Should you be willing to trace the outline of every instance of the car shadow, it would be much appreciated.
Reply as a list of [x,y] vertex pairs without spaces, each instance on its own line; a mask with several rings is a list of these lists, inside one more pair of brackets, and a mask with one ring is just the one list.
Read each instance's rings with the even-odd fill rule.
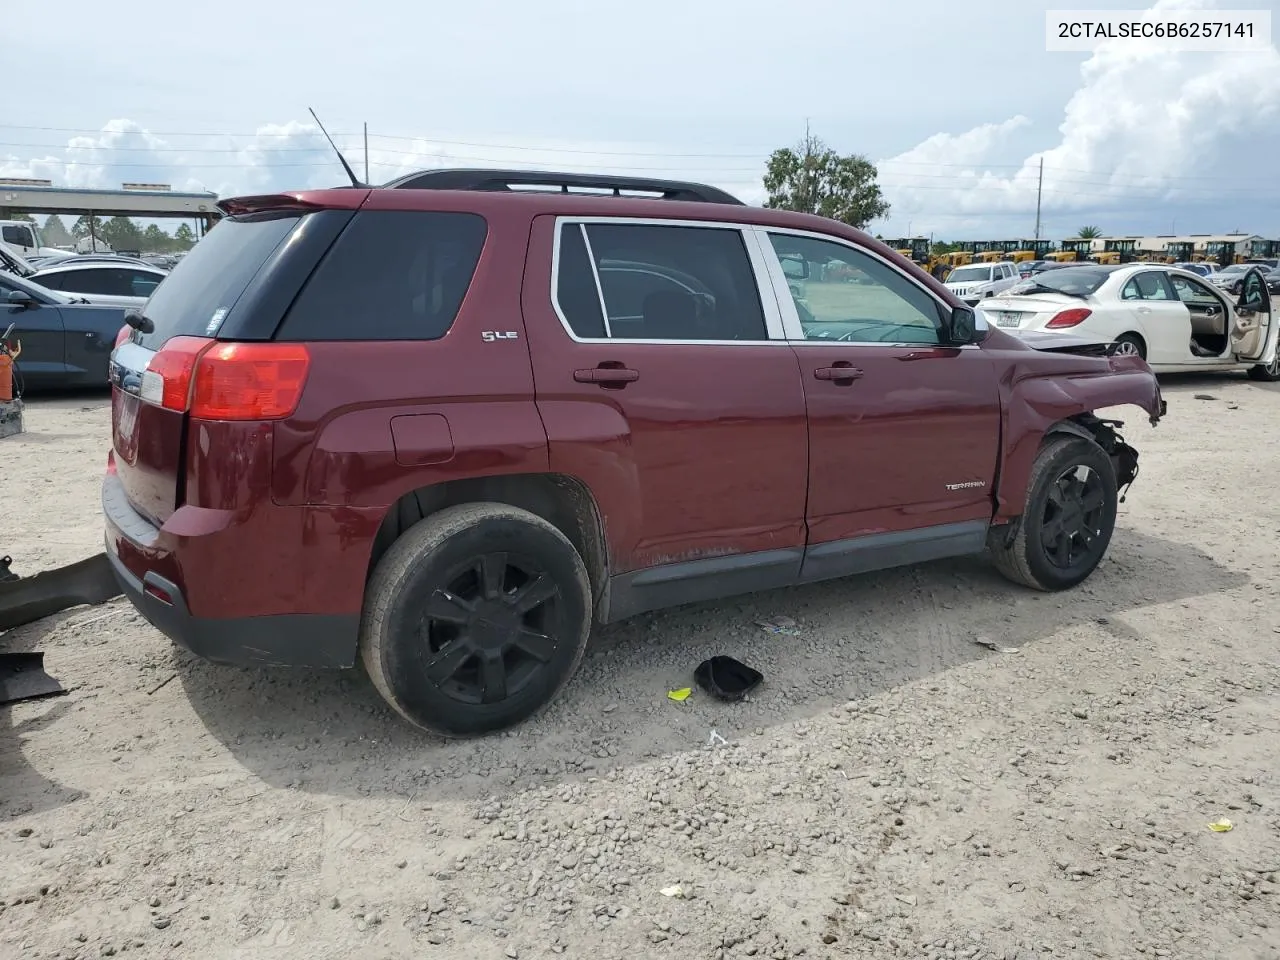
[[[72,700],[64,694],[0,706],[0,819],[55,809],[87,796],[85,791],[50,779],[28,762],[24,750],[24,741],[27,736],[54,724],[74,707]],[[83,614],[86,608],[78,608],[6,631],[0,638],[0,653],[24,653],[41,649],[43,640],[57,629],[61,622],[74,614]],[[47,673],[62,680],[57,664],[46,655],[44,666]]]
[[[268,671],[218,667],[182,654],[176,669],[196,714],[237,760],[269,785],[326,794],[366,796],[384,794],[452,800],[499,794],[506,790],[601,775],[605,771],[698,748],[717,735],[730,740],[817,715],[840,702],[862,699],[985,657],[1003,656],[973,642],[980,636],[1000,647],[1026,647],[1082,621],[1109,623],[1132,609],[1210,594],[1248,580],[1247,572],[1229,570],[1193,546],[1122,528],[1103,566],[1082,586],[1064,594],[1045,594],[1011,586],[981,558],[958,559],[666,611],[598,630],[578,675],[546,712],[509,732],[465,741],[445,741],[411,729],[385,706],[362,672]],[[666,697],[669,690],[692,686],[695,665],[716,653],[732,655],[762,671],[766,681],[746,702],[725,705],[698,691],[681,704]],[[797,637],[768,631],[756,622],[780,616],[796,621]]]

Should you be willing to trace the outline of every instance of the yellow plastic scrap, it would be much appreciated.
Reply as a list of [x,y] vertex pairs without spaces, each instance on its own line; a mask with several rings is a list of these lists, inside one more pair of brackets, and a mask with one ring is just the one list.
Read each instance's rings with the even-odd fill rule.
[[1209,829],[1215,832],[1228,832],[1233,829],[1233,825],[1231,821],[1224,817],[1212,822],[1207,825]]
[[681,688],[668,691],[667,696],[670,700],[677,702],[683,702],[692,694],[692,688]]
[[659,891],[663,896],[683,899],[685,895],[683,889],[680,885],[675,885],[663,888]]

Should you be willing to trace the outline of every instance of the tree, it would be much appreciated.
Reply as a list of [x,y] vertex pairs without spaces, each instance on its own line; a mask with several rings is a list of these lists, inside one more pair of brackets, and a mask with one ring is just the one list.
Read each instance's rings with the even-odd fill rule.
[[[90,236],[90,215],[82,215],[75,223],[72,228],[72,235],[76,240]],[[92,216],[92,233],[96,236],[100,237],[103,226],[103,222],[100,217]]]
[[47,218],[42,232],[46,243],[52,246],[64,246],[73,244],[73,238],[58,215],[52,214]]
[[1085,226],[1079,229],[1077,236],[1080,239],[1093,239],[1101,236],[1101,230],[1095,226]]
[[195,237],[193,232],[188,224],[184,222],[176,230],[173,238],[176,249],[181,250],[188,250],[195,244]]
[[863,155],[841,156],[817,137],[808,134],[797,147],[777,149],[769,159],[763,182],[768,195],[765,207],[812,213],[841,221],[860,229],[873,220],[888,215],[891,206],[884,199],[877,181],[878,171]]
[[9,219],[30,222],[34,223],[35,221],[33,216],[24,212],[16,211],[11,214]]
[[142,245],[145,252],[152,253],[163,253],[168,251],[173,243],[173,239],[156,225],[152,223],[144,230],[142,238]]
[[129,218],[121,216],[116,216],[109,219],[100,229],[100,235],[110,246],[114,250],[139,250],[142,245],[142,232],[134,222]]

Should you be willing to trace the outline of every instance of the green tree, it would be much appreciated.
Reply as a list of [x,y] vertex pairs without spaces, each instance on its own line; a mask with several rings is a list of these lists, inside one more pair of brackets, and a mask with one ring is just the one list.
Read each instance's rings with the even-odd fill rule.
[[142,232],[134,222],[129,218],[121,216],[111,217],[101,228],[100,235],[114,250],[138,250],[142,245]]
[[58,214],[52,214],[47,219],[42,231],[46,244],[53,246],[63,246],[73,244],[73,238]]
[[184,222],[176,230],[173,238],[176,249],[181,250],[189,250],[194,244],[196,239],[190,226]]
[[1081,239],[1093,239],[1101,236],[1101,230],[1095,226],[1083,226],[1078,232],[1077,237]]
[[163,253],[168,251],[173,243],[173,238],[159,228],[156,224],[152,223],[144,230],[142,238],[142,245],[145,252],[154,253]]
[[10,219],[35,223],[35,220],[33,216],[24,212],[16,211],[11,214]]
[[808,134],[797,147],[777,149],[769,159],[763,183],[768,195],[765,207],[812,213],[838,220],[860,229],[873,220],[887,215],[891,205],[884,199],[877,181],[878,171],[863,155],[841,156],[818,138]]
[[[72,230],[72,236],[76,239],[81,239],[90,236],[90,215],[81,215],[73,225]],[[95,236],[102,237],[103,222],[100,217],[92,216],[92,231]]]

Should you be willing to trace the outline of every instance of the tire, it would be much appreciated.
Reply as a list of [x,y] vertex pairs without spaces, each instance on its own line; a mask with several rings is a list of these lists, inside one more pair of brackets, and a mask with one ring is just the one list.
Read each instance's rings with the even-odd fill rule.
[[1275,382],[1280,381],[1280,350],[1278,350],[1276,358],[1268,365],[1258,364],[1248,369],[1247,374],[1250,379],[1260,382]]
[[592,606],[589,579],[583,561],[569,539],[553,525],[528,511],[500,503],[474,503],[447,508],[417,523],[396,540],[377,565],[366,589],[360,641],[361,659],[378,692],[402,717],[421,729],[444,736],[467,737],[507,728],[530,718],[554,699],[579,667],[590,633]]
[[[1079,584],[1093,572],[1105,554],[1115,526],[1118,503],[1116,477],[1111,459],[1094,441],[1072,435],[1051,435],[1044,443],[1032,467],[1024,511],[1011,542],[1006,542],[1006,529],[993,529],[989,544],[995,566],[1007,579],[1041,591],[1065,590]],[[1067,506],[1067,523],[1080,531],[1093,530],[1091,542],[1077,534],[1066,540],[1065,558],[1046,546],[1043,536],[1062,512],[1064,500]],[[1074,472],[1086,483],[1080,491],[1085,502],[1072,505],[1072,484],[1067,478]],[[1064,541],[1060,537],[1052,543],[1060,549]]]
[[1115,351],[1115,355],[1130,355],[1135,354],[1145,361],[1148,348],[1143,340],[1137,333],[1124,333],[1117,337],[1114,342],[1117,346]]

